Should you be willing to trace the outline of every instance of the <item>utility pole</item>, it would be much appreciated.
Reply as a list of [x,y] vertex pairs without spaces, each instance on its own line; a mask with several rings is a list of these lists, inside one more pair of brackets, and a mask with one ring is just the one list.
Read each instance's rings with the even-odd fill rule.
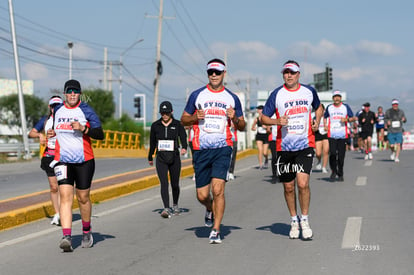
[[107,66],[108,58],[107,53],[107,49],[105,46],[104,51],[104,68],[103,85],[103,90],[106,91],[107,91],[107,68],[108,70]]
[[119,66],[119,99],[118,97],[119,105],[119,118],[123,117],[122,116],[122,76],[123,57],[123,56],[137,44],[143,41],[144,39],[140,38],[142,39],[140,39],[136,41],[122,52],[120,55]]
[[253,118],[251,110],[250,111],[251,105],[251,82],[252,80],[256,82],[257,85],[258,83],[258,79],[249,77],[247,79],[243,80],[238,80],[236,81],[236,85],[238,86],[240,85],[242,81],[246,81],[246,87],[245,91],[246,95],[246,108],[245,112],[247,120],[247,125],[249,125],[250,126],[246,127],[247,131],[247,148],[251,148],[252,144],[252,139],[251,134],[249,130],[253,120],[251,119]]
[[[163,0],[160,0],[160,5],[158,19],[158,32],[157,43],[156,58],[155,69],[154,90],[154,95],[153,116],[153,121],[157,120],[157,116],[159,89],[159,83],[160,77],[162,73],[161,52],[161,48],[162,28],[162,20],[164,19],[163,14]],[[165,19],[176,19],[174,18],[166,18],[165,16]],[[153,18],[157,16],[147,16]]]
[[72,44],[74,43],[70,41],[67,43],[69,50],[69,79],[72,79],[72,49],[74,44]]
[[24,146],[24,159],[31,159],[31,157],[28,139],[28,133],[27,129],[26,120],[25,108],[24,99],[21,82],[19,61],[17,43],[14,20],[14,16],[12,0],[9,0],[9,8],[11,28],[12,39],[13,45],[14,55],[16,78],[18,93],[19,104],[21,123],[22,131],[22,135]]

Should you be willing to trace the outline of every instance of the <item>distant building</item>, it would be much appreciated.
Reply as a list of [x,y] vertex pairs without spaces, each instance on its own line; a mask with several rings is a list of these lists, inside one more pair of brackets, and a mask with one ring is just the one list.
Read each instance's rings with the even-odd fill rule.
[[[18,93],[16,80],[12,79],[1,79],[0,77],[0,96],[6,96]],[[34,84],[33,80],[22,80],[21,82],[23,94],[29,95],[33,95],[34,91]]]

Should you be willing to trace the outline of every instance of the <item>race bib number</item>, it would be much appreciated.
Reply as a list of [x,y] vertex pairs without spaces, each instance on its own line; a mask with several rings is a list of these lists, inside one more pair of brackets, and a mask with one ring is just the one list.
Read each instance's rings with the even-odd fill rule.
[[392,127],[395,128],[399,128],[401,125],[400,121],[392,121],[391,124]]
[[384,120],[382,119],[380,120],[379,120],[378,124],[380,125],[384,125]]
[[159,140],[158,143],[158,151],[174,151],[174,140]]
[[59,181],[67,179],[67,166],[65,165],[58,165],[54,167],[54,169],[55,175],[58,181]]
[[56,139],[57,138],[50,138],[52,139],[48,139],[47,146],[49,149],[55,149]]
[[288,133],[291,134],[300,135],[306,132],[306,123],[304,119],[290,119],[289,118],[287,127],[288,129]]
[[226,121],[222,119],[218,118],[213,118],[215,119],[210,118],[208,119],[206,119],[203,130],[208,133],[224,133],[225,123]]

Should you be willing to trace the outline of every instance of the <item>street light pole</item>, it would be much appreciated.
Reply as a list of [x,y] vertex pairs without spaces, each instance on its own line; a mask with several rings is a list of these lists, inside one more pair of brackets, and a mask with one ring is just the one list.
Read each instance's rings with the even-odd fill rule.
[[141,38],[133,43],[133,44],[126,49],[120,54],[119,69],[119,108],[119,118],[123,117],[122,116],[122,67],[123,65],[122,61],[123,57],[126,53],[128,51],[134,47],[137,44],[143,41],[144,39]]
[[73,42],[69,41],[67,44],[67,45],[69,49],[69,79],[72,79],[72,54]]

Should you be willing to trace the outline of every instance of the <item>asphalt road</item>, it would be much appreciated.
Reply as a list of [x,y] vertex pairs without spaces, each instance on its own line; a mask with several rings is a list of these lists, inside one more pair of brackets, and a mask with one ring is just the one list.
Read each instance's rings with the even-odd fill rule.
[[86,249],[80,247],[81,231],[78,210],[74,211],[73,239],[75,249],[73,253],[62,253],[58,247],[61,231],[59,227],[51,226],[50,220],[45,219],[0,233],[0,274],[237,274],[414,274],[414,264],[412,260],[414,215],[413,206],[414,151],[402,152],[399,165],[389,161],[387,152],[375,152],[373,161],[364,161],[361,153],[348,152],[345,164],[345,182],[328,182],[328,175],[315,172],[311,174],[311,193],[310,223],[314,233],[313,241],[292,240],[288,238],[290,218],[284,201],[282,184],[270,182],[270,169],[261,171],[255,168],[256,156],[251,156],[236,163],[236,179],[226,184],[226,211],[221,230],[223,244],[211,246],[208,242],[209,229],[203,226],[204,208],[196,201],[194,184],[190,178],[183,178],[180,202],[183,214],[164,220],[158,215],[162,204],[158,187],[149,189],[93,206],[92,226],[95,242],[94,248]]
[[[14,197],[50,189],[49,186],[46,174],[40,167],[40,159],[35,159],[30,161],[12,163],[0,164],[0,200],[8,199]],[[97,179],[122,173],[150,167],[147,160],[144,158],[117,158],[115,159],[96,159],[96,165],[94,179]]]

